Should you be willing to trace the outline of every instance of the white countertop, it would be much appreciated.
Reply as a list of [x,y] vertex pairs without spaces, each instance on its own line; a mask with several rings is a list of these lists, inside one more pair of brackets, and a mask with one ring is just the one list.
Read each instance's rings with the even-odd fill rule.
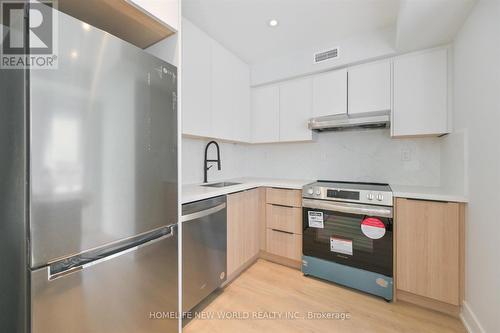
[[[262,187],[274,187],[290,189],[299,189],[301,190],[304,185],[314,182],[314,180],[293,180],[281,179],[259,178],[245,177],[247,178],[241,178],[222,180],[226,182],[236,182],[241,184],[219,188],[200,186],[204,184],[195,184],[183,185],[182,190],[182,204],[201,200],[209,198],[241,191],[253,188]],[[217,183],[221,181],[209,182],[212,183]]]
[[[301,189],[305,185],[314,182],[314,180],[296,180],[284,179],[262,178],[245,177],[211,182],[216,183],[221,181],[230,182],[236,182],[241,184],[219,188],[200,186],[204,184],[193,184],[183,185],[182,192],[182,203],[188,203],[218,196],[228,194],[259,187],[274,187],[290,189]],[[390,184],[394,197],[428,200],[459,202],[468,202],[467,197],[462,194],[458,194],[444,188],[438,187],[414,186]]]
[[458,194],[448,189],[440,187],[416,186],[390,184],[394,197],[417,199],[428,200],[444,201],[455,202],[463,202],[465,203],[469,201],[466,196],[462,194]]

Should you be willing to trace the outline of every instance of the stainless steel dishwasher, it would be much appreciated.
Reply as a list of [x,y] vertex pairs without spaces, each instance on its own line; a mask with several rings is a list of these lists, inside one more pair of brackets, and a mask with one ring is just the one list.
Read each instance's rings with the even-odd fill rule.
[[227,257],[227,225],[226,196],[221,196],[183,205],[182,210],[182,254],[183,312],[190,311],[206,297],[220,286],[226,279]]

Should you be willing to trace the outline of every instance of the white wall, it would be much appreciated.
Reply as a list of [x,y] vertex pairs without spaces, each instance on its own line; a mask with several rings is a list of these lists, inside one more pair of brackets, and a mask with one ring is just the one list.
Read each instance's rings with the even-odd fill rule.
[[180,5],[179,7],[180,0],[132,0],[132,4],[133,3],[147,11],[168,25],[172,28],[177,31],[179,30],[179,15]]
[[471,11],[477,0],[450,0],[428,1],[401,0],[399,8],[396,33],[396,47],[398,51],[405,52],[423,49],[445,44],[452,42],[456,34]]
[[151,54],[176,66],[179,67],[180,44],[179,39],[179,34],[177,33],[162,40],[147,48],[146,51]]
[[455,128],[453,132],[450,134],[441,138],[441,186],[446,192],[458,195],[468,196],[467,163],[467,129],[461,128]]
[[[465,182],[468,186],[469,201],[467,216],[466,251],[466,300],[463,316],[470,328],[470,332],[500,332],[500,261],[499,257],[500,231],[500,133],[498,128],[500,121],[500,0],[480,0],[457,36],[455,44],[455,96],[454,105],[455,129],[464,134],[463,138],[465,154]],[[444,154],[460,155],[453,151],[453,144],[444,149]],[[454,163],[449,163],[449,168],[453,167]]]
[[[382,57],[387,57],[395,54],[394,42],[395,36],[394,28],[390,27],[332,42],[314,49],[303,49],[288,55],[276,58],[272,58],[266,61],[255,64],[251,66],[251,85],[253,86],[310,74],[330,70],[334,68],[350,65],[360,62],[365,62]],[[317,52],[324,51],[335,47],[339,47],[339,57],[319,64],[313,62],[313,54]]]
[[[419,185],[438,186],[440,182],[441,163],[440,156],[440,142],[438,138],[415,139],[390,139],[389,130],[368,130],[321,133],[316,142],[254,145],[248,145],[225,143],[221,145],[222,163],[222,171],[211,169],[209,173],[209,180],[224,179],[244,176],[301,179],[321,179],[387,182],[404,185]],[[207,141],[183,138],[183,183],[194,183],[202,181],[204,147]],[[402,161],[402,150],[409,150],[412,161]]]

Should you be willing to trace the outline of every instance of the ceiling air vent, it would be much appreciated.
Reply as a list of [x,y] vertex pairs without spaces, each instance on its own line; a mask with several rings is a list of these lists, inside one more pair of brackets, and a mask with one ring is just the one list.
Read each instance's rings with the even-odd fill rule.
[[339,56],[339,50],[338,48],[334,48],[329,50],[317,53],[314,54],[314,63],[318,63],[326,61],[332,59],[338,58]]

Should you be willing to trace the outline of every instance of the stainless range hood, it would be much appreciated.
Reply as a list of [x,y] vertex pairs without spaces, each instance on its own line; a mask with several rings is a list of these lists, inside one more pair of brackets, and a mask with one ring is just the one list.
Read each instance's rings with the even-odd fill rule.
[[346,129],[361,128],[386,128],[390,123],[390,115],[388,111],[384,112],[380,112],[357,115],[351,115],[347,114],[326,116],[321,117],[311,118],[308,125],[309,129],[320,132]]

